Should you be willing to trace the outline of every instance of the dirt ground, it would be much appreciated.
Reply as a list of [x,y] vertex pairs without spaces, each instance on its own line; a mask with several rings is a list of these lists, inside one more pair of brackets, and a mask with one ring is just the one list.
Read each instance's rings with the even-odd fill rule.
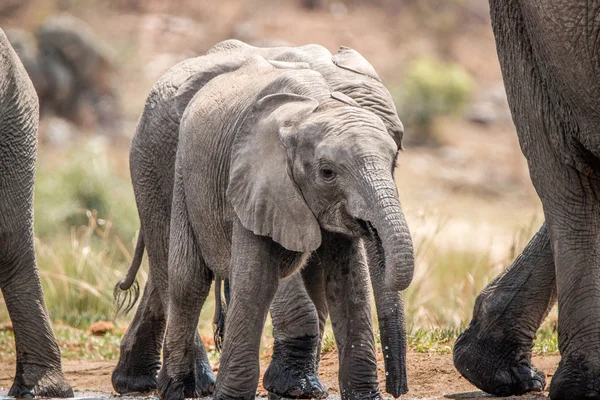
[[[494,397],[482,392],[469,383],[454,369],[451,354],[440,355],[411,352],[408,356],[408,376],[410,392],[402,399],[459,399],[463,400]],[[65,360],[63,364],[64,370],[78,397],[106,397],[114,395],[110,380],[110,376],[117,361],[99,361]],[[330,397],[338,397],[337,372],[338,365],[335,351],[324,355],[321,363],[320,377],[329,389]],[[533,357],[536,366],[550,374],[556,369],[559,361],[559,355]],[[14,363],[2,362],[0,366],[0,387],[5,390],[10,386],[14,372]],[[385,375],[383,367],[383,361],[379,359],[379,367],[380,387],[385,388]],[[514,399],[547,399],[546,394],[532,394],[518,397]],[[259,397],[267,396],[261,384],[259,384]],[[268,360],[262,363],[262,372],[266,369]],[[547,375],[547,384],[551,380],[551,375]]]

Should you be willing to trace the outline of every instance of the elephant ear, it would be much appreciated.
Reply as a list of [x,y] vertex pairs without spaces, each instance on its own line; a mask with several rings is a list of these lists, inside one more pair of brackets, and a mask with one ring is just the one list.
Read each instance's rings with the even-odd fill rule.
[[291,94],[282,93],[265,96],[257,102],[236,133],[231,156],[230,179],[227,191],[227,196],[243,226],[258,235],[268,236],[289,250],[303,252],[316,250],[321,244],[321,233],[318,221],[306,203],[299,189],[293,180],[288,165],[287,149],[283,144],[293,142],[289,139],[295,134],[295,126],[297,122],[311,113],[318,107],[319,103],[312,98]]
[[244,57],[228,57],[219,62],[215,63],[209,67],[202,70],[190,76],[179,88],[174,98],[174,107],[177,115],[181,118],[187,106],[196,93],[206,85],[209,81],[218,76],[239,69],[246,60]]
[[332,57],[332,60],[334,64],[341,68],[346,69],[359,74],[367,76],[381,82],[381,80],[371,64],[357,51],[348,47],[341,46],[337,54]]

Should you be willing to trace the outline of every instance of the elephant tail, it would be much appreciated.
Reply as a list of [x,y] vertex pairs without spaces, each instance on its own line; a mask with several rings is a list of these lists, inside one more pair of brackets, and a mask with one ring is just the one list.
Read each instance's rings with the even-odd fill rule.
[[126,315],[133,308],[139,297],[140,293],[140,287],[138,281],[135,279],[142,262],[145,246],[143,239],[142,230],[140,230],[133,259],[131,264],[124,279],[117,283],[114,289],[113,294],[115,305],[115,319],[121,315]]
[[216,351],[221,351],[225,332],[225,322],[227,310],[227,305],[226,300],[228,297],[228,280],[225,279],[225,301],[221,295],[221,286],[222,278],[216,276],[215,279],[215,313],[213,319],[213,334]]

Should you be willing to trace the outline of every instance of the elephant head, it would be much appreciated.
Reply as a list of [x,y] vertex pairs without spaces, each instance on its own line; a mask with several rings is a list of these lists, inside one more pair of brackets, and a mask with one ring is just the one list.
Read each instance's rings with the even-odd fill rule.
[[402,211],[393,177],[393,172],[398,146],[390,136],[380,118],[361,107],[346,95],[336,92],[310,96],[287,93],[277,93],[262,97],[242,123],[232,148],[230,180],[227,195],[244,227],[259,235],[269,236],[289,250],[304,252],[316,250],[321,245],[321,229],[356,237],[369,237],[381,244],[386,286],[393,290],[403,290],[410,284],[413,275],[414,259],[411,237]]

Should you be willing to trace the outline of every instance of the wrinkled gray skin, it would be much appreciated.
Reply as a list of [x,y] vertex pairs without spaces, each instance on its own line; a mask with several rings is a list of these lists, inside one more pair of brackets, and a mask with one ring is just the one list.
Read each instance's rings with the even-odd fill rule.
[[29,74],[40,100],[40,111],[42,115],[49,113],[68,119],[80,125],[89,126],[98,124],[104,127],[115,127],[121,117],[115,90],[111,81],[115,71],[115,67],[108,48],[94,34],[90,27],[82,21],[67,14],[59,14],[44,21],[33,34],[19,29],[8,30],[7,35]]
[[340,357],[340,390],[346,399],[379,397],[375,351],[367,286],[368,272],[362,237],[380,241],[385,252],[385,281],[390,289],[398,291],[407,287],[413,275],[413,253],[410,235],[402,214],[392,173],[398,148],[379,117],[361,107],[345,95],[332,93],[328,83],[320,74],[310,69],[279,68],[256,55],[235,71],[213,78],[195,95],[182,116],[175,169],[169,248],[169,310],[164,347],[164,364],[158,376],[158,394],[163,399],[180,399],[195,395],[195,356],[193,351],[199,312],[210,288],[212,273],[230,277],[231,291],[221,362],[214,395],[215,399],[254,398],[259,377],[258,354],[264,322],[280,280],[298,271],[312,255],[321,266],[324,277],[326,298]]
[[[142,234],[147,245],[151,268],[151,279],[132,325],[122,342],[120,362],[113,375],[113,384],[117,391],[124,392],[149,389],[155,386],[154,374],[159,365],[160,343],[164,323],[158,297],[166,282],[165,266],[174,156],[180,114],[172,103],[176,103],[184,108],[191,96],[207,81],[216,75],[238,68],[244,58],[230,54],[239,54],[241,50],[272,52],[284,59],[320,61],[319,67],[333,87],[338,86],[367,107],[372,107],[386,124],[389,132],[399,144],[402,130],[389,95],[378,79],[337,67],[332,61],[331,53],[319,46],[307,46],[295,49],[289,48],[256,49],[237,41],[227,41],[215,47],[209,55],[181,63],[168,72],[152,91],[132,145],[131,165],[133,182],[142,222]],[[317,306],[317,311],[304,290],[288,291],[283,288],[271,310],[276,328],[276,355],[265,380],[265,386],[280,394],[298,394],[300,390],[304,396],[316,397],[322,394],[322,388],[316,378],[316,362],[318,358],[319,321],[323,325],[327,315],[323,278],[316,275],[306,281],[306,290]],[[387,334],[382,330],[382,337],[390,337],[388,372],[397,378],[388,380],[388,392],[402,393],[406,391],[404,360],[404,323],[402,313],[387,307],[379,314],[381,327],[388,326]],[[377,296],[379,304],[402,306],[399,292],[385,288],[380,262],[370,263],[372,280],[378,284]],[[198,339],[196,346],[198,357],[196,383],[198,391],[210,393],[214,379],[209,371],[209,380],[197,371],[207,371],[207,364],[202,361],[203,349]],[[336,60],[347,66],[355,66],[358,71],[373,71],[359,54],[356,59]],[[309,375],[313,376],[311,384],[302,386],[286,386],[290,379],[277,378],[286,375],[297,382]],[[282,283],[282,286],[303,287],[298,276]],[[139,241],[135,259],[139,260],[143,251],[143,242]],[[138,344],[154,340],[157,346],[155,350]],[[276,363],[276,359],[296,360],[294,365]],[[132,282],[135,272],[135,260],[130,273],[125,281]],[[285,318],[286,302],[295,305]],[[304,271],[319,264],[312,260]]]
[[43,396],[48,397],[73,397],[73,392],[62,373],[59,347],[53,334],[45,305],[34,253],[33,228],[33,191],[37,145],[38,102],[33,86],[16,54],[10,45],[4,33],[0,28],[0,285],[14,329],[17,350],[16,371],[13,384],[8,394],[17,397]]
[[597,41],[600,25],[599,2],[577,2],[561,0],[490,0],[491,13],[497,48],[511,110],[523,151],[528,161],[532,181],[542,202],[546,222],[513,264],[481,293],[476,302],[473,320],[454,347],[455,365],[464,376],[483,390],[500,395],[518,394],[530,390],[541,390],[545,384],[544,374],[531,366],[531,350],[537,329],[550,308],[558,300],[559,311],[558,330],[561,361],[550,385],[550,398],[555,399],[600,399],[600,271],[600,135],[598,131],[600,120],[600,71]]

